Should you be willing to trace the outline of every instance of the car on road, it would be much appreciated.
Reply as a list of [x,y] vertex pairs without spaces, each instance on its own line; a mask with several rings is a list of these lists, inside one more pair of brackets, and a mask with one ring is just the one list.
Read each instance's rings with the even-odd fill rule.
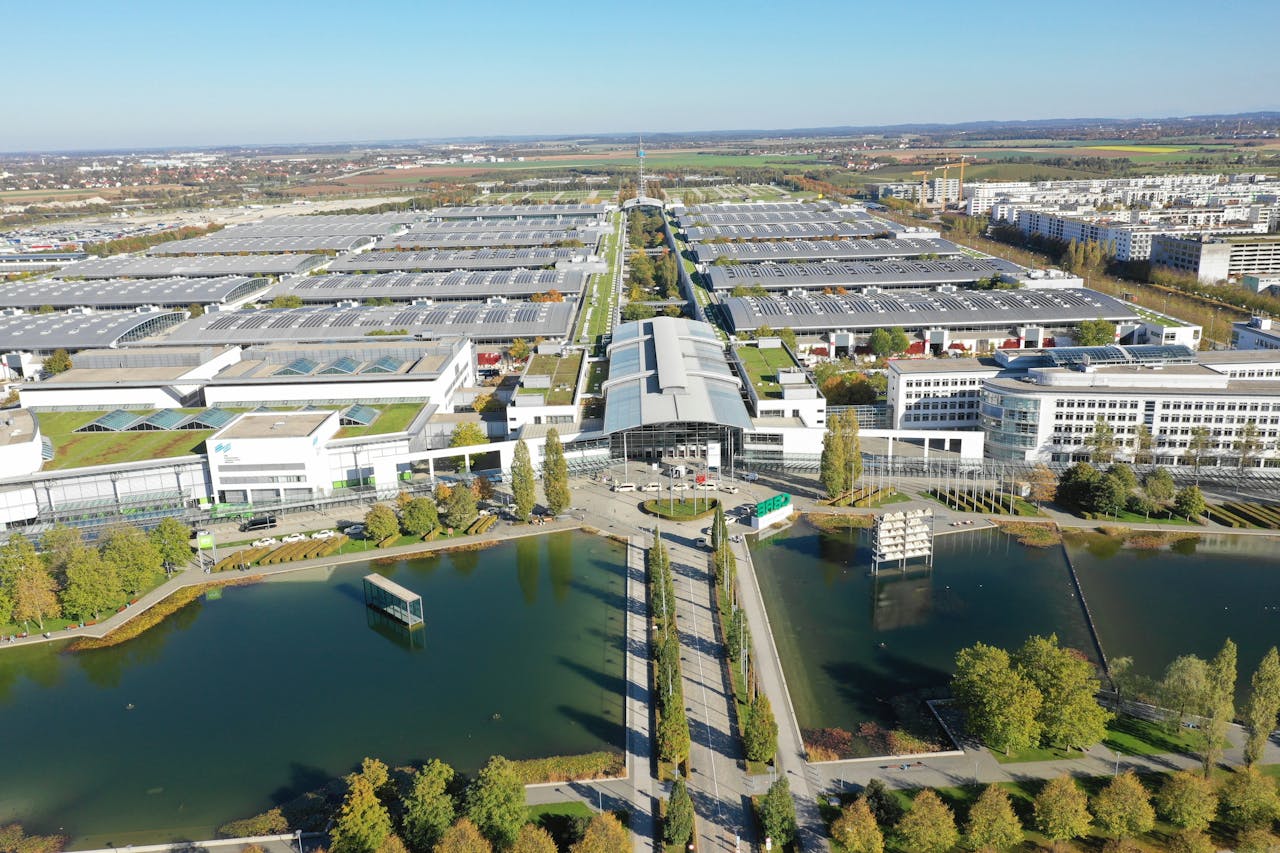
[[612,487],[612,491],[617,492],[632,492],[636,491],[636,486],[634,483],[625,482],[616,484]]
[[660,483],[656,482],[649,482],[640,487],[640,490],[646,492],[656,492],[661,491],[662,487]]
[[742,475],[742,479],[747,482],[754,482],[758,481],[759,477],[758,473],[752,472],[747,472]]
[[695,489],[702,491],[717,491],[718,485],[714,482],[707,482],[706,483],[696,484]]
[[740,487],[733,485],[724,485],[720,487],[721,492],[722,491],[729,494],[736,494],[740,492]]
[[353,524],[343,530],[344,534],[352,538],[360,537],[365,533],[365,527],[361,524]]
[[311,534],[311,538],[315,540],[323,540],[335,537],[337,535],[335,531],[331,530],[320,530]]
[[278,540],[273,537],[269,537],[256,540],[252,542],[252,547],[259,548],[272,546],[278,544]]
[[282,537],[281,541],[285,544],[289,544],[306,540],[307,536],[301,533],[296,533]]
[[689,484],[678,481],[671,484],[670,490],[674,492],[681,492],[689,489]]

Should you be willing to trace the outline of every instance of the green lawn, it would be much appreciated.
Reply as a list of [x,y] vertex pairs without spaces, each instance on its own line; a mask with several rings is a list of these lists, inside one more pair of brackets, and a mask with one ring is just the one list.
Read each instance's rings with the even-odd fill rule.
[[547,405],[568,405],[572,403],[577,384],[577,379],[585,353],[577,350],[568,357],[563,357],[552,355],[533,355],[524,376],[551,376],[551,389],[521,388],[517,393],[524,394],[545,394]]
[[690,498],[684,498],[672,500],[668,498],[660,498],[644,501],[644,508],[646,512],[679,521],[699,519],[710,515],[715,509],[718,503],[718,499],[713,497],[709,499],[700,497],[696,499]]
[[758,394],[763,398],[779,398],[781,394],[781,386],[777,380],[779,369],[797,366],[785,348],[760,348],[756,346],[743,346],[736,349],[737,354],[748,372],[750,379]]
[[404,431],[423,407],[423,403],[402,403],[373,406],[381,413],[369,426],[345,426],[340,428],[335,437],[339,438],[386,434]]
[[[110,410],[65,412],[45,411],[37,413],[41,434],[51,440],[55,449],[55,458],[45,463],[42,470],[53,470],[199,454],[204,452],[204,443],[215,430],[181,430],[78,433],[74,431]],[[375,435],[403,431],[422,408],[421,402],[375,406],[380,412],[379,417],[368,427],[341,427],[336,437]],[[200,412],[205,408],[183,408],[174,410],[185,415]],[[156,410],[130,410],[139,417],[151,414]],[[243,412],[247,409],[229,408],[231,412]]]
[[[41,434],[54,442],[55,458],[44,464],[43,470],[54,470],[157,458],[165,458],[202,453],[204,441],[213,434],[213,430],[185,430],[140,432],[107,432],[75,433],[76,429],[105,414],[109,411],[37,412]],[[194,414],[202,408],[176,410],[184,414]],[[134,414],[141,416],[152,414],[156,410],[139,410]]]
[[608,361],[598,361],[590,364],[588,371],[586,382],[586,392],[592,394],[600,394],[602,383],[608,379]]
[[[582,310],[576,337],[582,343],[592,343],[600,336],[609,331],[609,319],[613,307],[614,297],[612,285],[620,259],[619,245],[621,240],[619,229],[622,218],[621,212],[616,212],[611,215],[611,223],[615,230],[604,238],[604,257],[607,267],[607,273],[592,275],[587,298]],[[587,315],[588,307],[592,308],[589,319]]]
[[[1185,728],[1172,735],[1160,724],[1125,715],[1118,715],[1107,725],[1107,734],[1102,743],[1108,747],[1125,755],[1146,756],[1175,752],[1187,753],[1193,751],[1193,734]],[[992,749],[993,755],[999,763],[1004,764],[1079,758],[1082,754],[1077,750],[1067,751],[1053,747],[1035,747],[1018,751],[1007,757],[1002,753]]]
[[1119,715],[1107,726],[1108,734],[1103,742],[1105,746],[1126,755],[1145,756],[1176,752],[1190,753],[1195,749],[1194,735],[1190,729],[1182,728],[1172,735],[1162,724],[1126,715]]
[[1096,516],[1093,520],[1104,522],[1139,524],[1158,524],[1176,526],[1190,526],[1197,527],[1202,526],[1194,522],[1191,522],[1181,517],[1161,517],[1154,515],[1148,517],[1126,511],[1122,511],[1113,516],[1109,515],[1104,517]]

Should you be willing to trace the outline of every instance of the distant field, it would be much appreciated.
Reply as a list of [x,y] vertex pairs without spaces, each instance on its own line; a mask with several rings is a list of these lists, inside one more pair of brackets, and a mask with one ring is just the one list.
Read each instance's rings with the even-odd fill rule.
[[1130,152],[1131,153],[1170,153],[1188,150],[1188,146],[1162,145],[1141,145],[1117,144],[1115,145],[1083,145],[1078,147],[1096,150]]

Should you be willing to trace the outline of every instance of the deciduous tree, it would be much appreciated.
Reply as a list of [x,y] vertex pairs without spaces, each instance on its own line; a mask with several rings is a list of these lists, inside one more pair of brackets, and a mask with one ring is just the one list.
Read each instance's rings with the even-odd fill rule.
[[1095,798],[1093,810],[1095,821],[1102,830],[1120,838],[1132,838],[1150,831],[1155,825],[1155,813],[1150,801],[1150,794],[1132,771],[1128,770],[1114,777]]
[[391,833],[392,825],[386,809],[378,799],[369,780],[362,775],[355,776],[330,830],[330,850],[334,853],[375,853]]
[[440,841],[436,844],[433,853],[493,853],[493,846],[481,833],[476,825],[471,821],[464,817],[455,822],[444,834]]
[[868,782],[861,795],[866,798],[869,806],[879,825],[883,827],[890,827],[895,825],[905,812],[897,799],[888,789],[882,780],[874,778]]
[[1044,503],[1053,501],[1057,491],[1057,479],[1052,470],[1040,463],[1032,470],[1030,480],[1030,497],[1038,507]]
[[1207,829],[1217,812],[1218,798],[1213,782],[1190,771],[1183,770],[1168,776],[1155,797],[1157,808],[1161,816],[1170,823],[1181,828],[1198,832]]
[[424,496],[412,497],[405,505],[401,513],[401,526],[406,534],[421,536],[436,528],[439,523],[438,510],[433,500]]
[[1233,446],[1237,459],[1237,465],[1241,468],[1251,467],[1256,459],[1263,446],[1259,430],[1255,421],[1250,418],[1239,431]]
[[1235,715],[1234,698],[1237,675],[1237,648],[1234,642],[1228,638],[1219,652],[1208,664],[1207,692],[1202,713],[1205,719],[1197,733],[1197,739],[1200,743],[1205,776],[1209,776],[1220,759],[1227,744],[1227,731]]
[[747,758],[752,761],[765,762],[772,761],[777,750],[778,727],[767,696],[762,692],[758,692],[750,704],[743,736]]
[[543,486],[548,510],[553,516],[558,515],[570,506],[571,498],[568,479],[567,463],[558,431],[553,427],[548,430],[545,442],[543,468]]
[[991,784],[986,787],[969,812],[965,838],[969,846],[976,850],[1005,850],[1021,843],[1024,837],[1024,830],[1012,806],[1008,793],[998,785]]
[[682,850],[693,834],[695,813],[693,803],[684,779],[678,778],[673,785],[671,794],[667,804],[666,816],[664,822],[664,839],[668,845],[680,845]]
[[77,555],[66,571],[66,585],[62,592],[62,601],[67,616],[79,620],[97,619],[104,613],[113,609],[124,599],[124,592],[115,568],[101,559],[96,550],[83,545],[76,551]]
[[1160,505],[1166,505],[1174,499],[1176,492],[1174,480],[1167,470],[1163,468],[1156,468],[1147,474],[1143,482],[1144,491],[1151,500]]
[[1043,696],[1034,683],[1013,668],[1008,653],[1001,649],[979,643],[956,654],[956,674],[952,681],[952,691],[960,705],[965,710],[969,731],[992,747],[1007,754],[1037,744],[1041,735],[1040,713]]
[[402,822],[405,839],[414,851],[428,851],[439,842],[455,818],[454,801],[447,790],[454,777],[454,770],[448,765],[433,759],[414,772],[409,789],[402,802],[403,813]]
[[797,825],[795,807],[786,776],[779,776],[760,801],[759,816],[765,835],[773,840],[775,849],[784,847],[794,839]]
[[1204,513],[1206,506],[1205,498],[1198,486],[1193,485],[1185,487],[1177,492],[1174,503],[1175,512],[1184,518],[1190,520]]
[[500,848],[507,848],[513,844],[521,826],[526,820],[524,789],[511,762],[501,756],[493,756],[486,764],[468,787],[465,799],[465,816],[472,821],[484,836]]
[[507,350],[507,355],[512,361],[521,362],[526,360],[530,355],[531,351],[528,341],[522,338],[517,338],[512,341]]
[[474,491],[468,485],[460,484],[452,488],[445,504],[445,523],[452,528],[464,527],[477,516],[477,503]]
[[1034,813],[1036,826],[1045,836],[1054,841],[1068,841],[1087,833],[1091,824],[1091,818],[1088,808],[1087,796],[1072,777],[1064,774],[1046,783],[1034,800]]
[[1211,437],[1208,428],[1201,426],[1191,428],[1187,447],[1181,458],[1181,464],[1193,467],[1195,473],[1197,477],[1200,469],[1208,457],[1211,446]]
[[1079,324],[1076,339],[1077,346],[1102,346],[1114,344],[1116,339],[1116,326],[1112,323],[1103,319],[1085,320]]
[[1108,463],[1113,459],[1117,446],[1116,434],[1113,425],[1100,415],[1095,422],[1093,430],[1085,441],[1086,446],[1090,448],[1091,461],[1098,463]]
[[147,536],[138,528],[131,525],[116,525],[107,530],[103,537],[100,548],[103,560],[110,565],[114,566],[124,591],[132,595],[136,595],[160,579],[163,573],[163,558]]
[[844,807],[839,817],[831,824],[831,837],[844,848],[847,853],[883,853],[884,847],[883,834],[873,815],[865,797],[859,797],[851,804]]
[[555,842],[551,835],[543,828],[534,824],[528,823],[522,826],[510,853],[558,853]]
[[1038,717],[1042,729],[1042,740],[1068,748],[1084,748],[1102,740],[1111,714],[1097,703],[1095,695],[1100,688],[1092,663],[1076,650],[1059,647],[1056,635],[1029,638],[1013,657],[1014,664],[1021,674],[1033,683],[1044,697]]
[[364,517],[364,526],[369,539],[380,542],[399,535],[400,529],[400,523],[391,507],[384,504],[375,504],[366,513]]
[[1280,816],[1280,803],[1275,780],[1260,773],[1255,766],[1237,770],[1229,776],[1220,791],[1220,800],[1223,817],[1234,826],[1248,828],[1268,825]]
[[536,503],[536,487],[531,458],[526,442],[521,438],[515,446],[511,471],[511,480],[514,503],[514,509],[517,519],[524,521],[528,519]]
[[632,849],[630,833],[611,812],[602,812],[593,815],[587,824],[582,838],[570,847],[570,853],[615,853]]
[[56,375],[66,371],[73,367],[73,362],[67,350],[63,349],[57,349],[45,359],[42,366],[45,371],[52,375]]
[[1261,760],[1267,743],[1280,715],[1280,654],[1275,646],[1269,649],[1252,677],[1250,698],[1245,710],[1244,719],[1249,732],[1244,751],[1244,757],[1247,764],[1253,765]]
[[925,789],[916,795],[909,810],[896,827],[907,849],[921,853],[943,853],[952,849],[959,842],[959,834],[952,811],[932,789]]
[[191,531],[187,525],[175,518],[169,517],[161,520],[157,526],[150,532],[149,537],[153,545],[160,554],[163,563],[174,568],[178,568],[191,561],[192,549],[190,545]]
[[1171,838],[1168,844],[1168,850],[1172,853],[1217,853],[1218,847],[1203,830],[1182,829],[1175,833]]

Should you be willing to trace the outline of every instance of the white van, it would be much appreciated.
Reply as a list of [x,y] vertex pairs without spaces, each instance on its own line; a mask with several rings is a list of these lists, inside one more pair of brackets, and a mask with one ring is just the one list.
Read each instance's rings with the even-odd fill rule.
[[656,482],[650,482],[640,487],[640,491],[647,492],[656,492],[661,491],[662,487],[660,483]]
[[635,483],[618,483],[611,488],[615,492],[633,492],[637,490]]

